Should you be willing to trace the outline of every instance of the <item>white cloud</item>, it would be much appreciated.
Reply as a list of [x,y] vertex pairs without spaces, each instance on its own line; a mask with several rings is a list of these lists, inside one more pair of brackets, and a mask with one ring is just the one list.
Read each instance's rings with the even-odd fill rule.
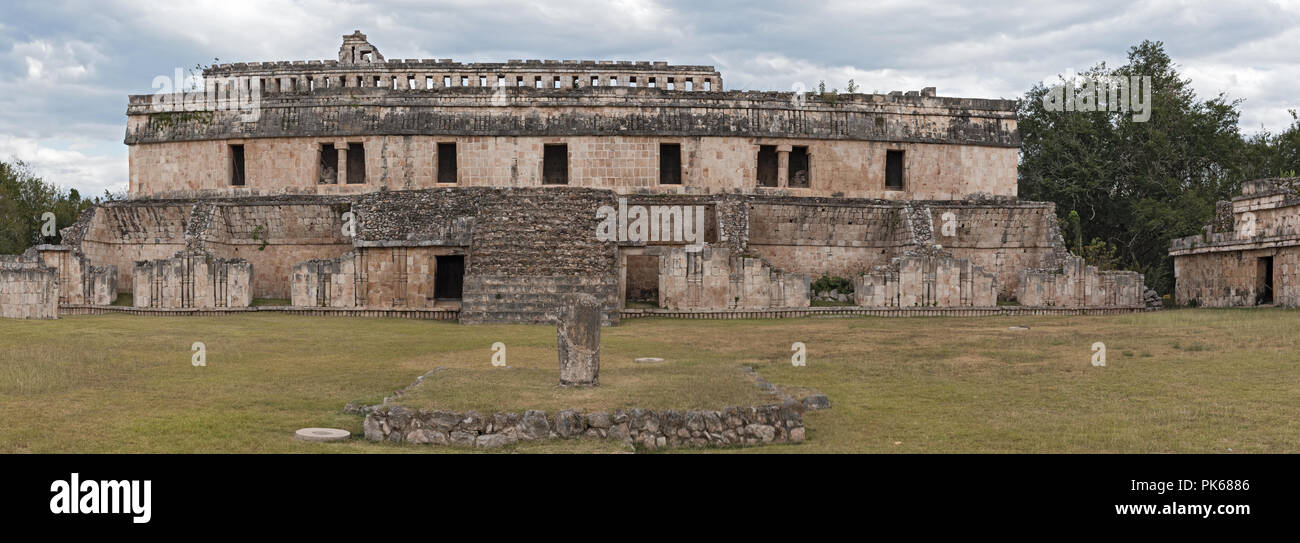
[[51,141],[0,135],[0,160],[20,159],[27,163],[40,178],[63,188],[75,188],[84,196],[101,196],[106,189],[113,192],[125,192],[127,188],[128,170],[127,152],[123,145],[118,153],[98,148],[93,141]]
[[713,64],[721,71],[727,87],[787,91],[797,81],[812,90],[819,80],[842,91],[852,78],[863,92],[909,91],[934,86],[943,97],[1018,98],[1035,83],[1054,74],[1085,69],[1104,59],[1111,67],[1125,62],[1127,49],[1145,39],[1160,40],[1203,100],[1222,92],[1243,100],[1240,126],[1247,134],[1262,127],[1277,132],[1292,123],[1287,108],[1300,108],[1300,62],[1293,45],[1300,42],[1300,0],[1231,4],[1177,0],[1104,0],[1094,3],[1003,2],[995,6],[946,0],[920,5],[904,0],[867,3],[845,0],[801,4],[740,0],[713,3],[694,0],[502,0],[487,6],[479,0],[448,0],[432,8],[423,0],[200,0],[192,2],[165,0],[48,1],[6,7],[0,31],[0,83],[0,156],[16,155],[37,165],[48,178],[91,194],[125,184],[127,163],[122,141],[126,94],[150,92],[152,78],[220,58],[222,62],[333,59],[343,35],[360,28],[388,58],[452,58],[466,62],[516,59],[664,60],[681,64]]
[[77,40],[58,42],[38,39],[32,41],[14,44],[10,54],[15,59],[21,59],[26,68],[24,83],[45,86],[72,84],[78,83],[95,74],[96,64],[106,59],[93,44]]

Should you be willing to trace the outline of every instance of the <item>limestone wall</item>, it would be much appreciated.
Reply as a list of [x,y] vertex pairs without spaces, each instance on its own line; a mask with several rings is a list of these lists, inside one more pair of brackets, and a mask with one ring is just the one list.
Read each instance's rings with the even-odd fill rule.
[[48,267],[55,269],[59,275],[60,289],[59,304],[78,304],[107,305],[113,303],[117,297],[118,270],[115,265],[103,266],[92,266],[88,258],[78,250],[63,245],[40,245],[33,249]]
[[1191,304],[1207,307],[1235,307],[1256,305],[1260,282],[1258,263],[1261,257],[1273,257],[1274,304],[1300,308],[1300,247],[1289,247],[1202,253],[1175,257],[1175,272],[1176,286],[1173,298],[1180,304]]
[[1198,235],[1171,240],[1170,253],[1174,258],[1175,284],[1174,299],[1181,304],[1215,307],[1250,306],[1268,301],[1263,295],[1270,270],[1272,277],[1272,303],[1285,306],[1300,306],[1300,272],[1297,254],[1300,250],[1300,178],[1270,178],[1243,182],[1241,196],[1217,203],[1215,219]]
[[57,319],[60,284],[57,270],[46,266],[40,258],[35,256],[0,255],[0,317],[9,318],[40,319]]
[[1062,244],[1056,224],[1055,207],[1052,203],[1003,201],[984,204],[955,204],[929,203],[925,206],[932,222],[934,243],[942,246],[943,250],[997,275],[1000,295],[1004,298],[1010,298],[1018,287],[1019,271],[1028,268],[1041,268],[1049,265]]
[[133,303],[135,307],[174,308],[195,308],[248,307],[251,302],[251,289],[252,265],[241,259],[222,259],[199,253],[183,252],[172,258],[136,262],[133,271]]
[[894,259],[886,266],[877,266],[871,272],[854,277],[854,296],[857,306],[874,307],[996,307],[998,288],[998,277],[966,259],[955,258],[951,253],[933,251],[913,251]]
[[291,286],[291,305],[299,307],[324,307],[351,308],[360,306],[357,295],[356,252],[351,251],[336,258],[311,260],[294,265],[292,269]]
[[809,301],[809,275],[788,273],[755,256],[737,255],[725,247],[709,247],[697,252],[689,252],[681,247],[648,247],[639,253],[658,257],[659,271],[659,307],[667,309],[734,309],[808,307]]
[[757,202],[750,205],[748,247],[775,267],[789,272],[818,277],[824,274],[833,276],[850,277],[886,263],[915,242],[901,215],[901,208],[896,204],[844,203],[815,201],[806,202],[786,201],[785,203]]
[[[287,137],[244,140],[206,140],[138,144],[130,147],[130,192],[133,196],[172,197],[298,194],[355,194],[383,189],[406,190],[447,186],[436,183],[437,143],[456,143],[457,186],[517,187],[540,186],[544,144],[567,144],[569,186],[613,189],[621,193],[648,191],[667,193],[780,192],[810,196],[842,196],[893,199],[955,199],[976,193],[1015,196],[1016,148],[966,146],[940,143],[903,143],[785,138],[621,136],[572,136],[568,137],[492,136],[365,135],[334,138]],[[757,187],[757,158],[759,145],[806,146],[811,158],[810,188],[769,189]],[[366,181],[362,184],[334,183],[321,185],[320,144],[363,145],[366,159]],[[677,143],[681,149],[681,185],[660,185],[659,143]],[[885,190],[885,151],[904,150],[905,185],[903,190]],[[230,186],[230,143],[243,144],[246,170],[244,186]]]
[[1079,307],[1141,307],[1145,305],[1143,278],[1140,273],[1124,271],[1110,271],[1100,272],[1093,266],[1088,266],[1082,258],[1071,255],[1063,259],[1060,268],[1042,269],[1025,269],[1020,272],[1016,299],[1024,306]]
[[215,205],[210,224],[200,236],[204,248],[216,257],[231,259],[244,259],[252,265],[254,272],[252,288],[254,297],[291,298],[289,278],[294,265],[302,261],[334,257],[352,249],[352,239],[344,233],[343,215],[351,208],[345,203],[270,203],[263,205]]
[[77,242],[70,242],[65,234],[65,245],[79,244],[80,250],[94,265],[106,267],[113,266],[117,271],[117,292],[132,292],[133,274],[125,271],[133,269],[135,261],[169,258],[186,247],[185,231],[190,219],[191,204],[186,201],[135,205],[100,205],[84,213],[79,220],[85,230]]

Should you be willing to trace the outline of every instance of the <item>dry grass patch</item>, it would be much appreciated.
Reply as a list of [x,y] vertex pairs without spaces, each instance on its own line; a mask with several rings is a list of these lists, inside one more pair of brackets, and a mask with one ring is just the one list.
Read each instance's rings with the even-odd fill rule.
[[[0,321],[0,452],[448,452],[445,448],[370,443],[310,444],[294,441],[292,431],[307,426],[341,427],[359,433],[362,419],[340,412],[347,402],[376,403],[434,367],[446,367],[409,399],[433,407],[486,412],[523,409],[718,408],[767,400],[738,368],[749,364],[768,380],[794,392],[817,390],[830,396],[833,409],[806,414],[808,438],[804,443],[739,450],[754,452],[1300,452],[1300,312],[1292,310],[1195,310],[1106,317],[878,318],[713,321],[636,319],[603,331],[601,388],[557,388],[554,327],[513,325],[468,326],[432,321],[254,314],[217,317],[78,316],[52,321]],[[519,444],[512,452],[610,452],[618,445],[586,440]],[[491,343],[506,343],[511,370],[491,367]],[[1089,347],[1096,340],[1108,345],[1108,367],[1092,368]],[[207,344],[207,368],[190,366],[190,344],[198,340]],[[797,341],[806,343],[808,367],[792,368],[790,346]],[[639,365],[632,358],[662,356],[664,364]],[[1011,325],[1029,325],[1029,331],[1009,331]]]

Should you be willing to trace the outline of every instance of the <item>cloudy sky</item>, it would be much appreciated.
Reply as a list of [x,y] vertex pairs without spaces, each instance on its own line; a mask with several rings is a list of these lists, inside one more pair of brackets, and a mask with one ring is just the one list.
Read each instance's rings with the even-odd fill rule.
[[841,90],[852,77],[864,92],[918,89],[933,85],[944,96],[1019,98],[1033,83],[1104,61],[1122,65],[1127,49],[1145,39],[1160,40],[1203,98],[1223,93],[1244,100],[1241,125],[1245,131],[1281,130],[1290,124],[1289,108],[1300,108],[1300,0],[1228,2],[1221,1],[973,2],[891,0],[818,2],[742,0],[458,1],[200,0],[5,1],[0,10],[0,157],[26,160],[46,179],[91,195],[126,188],[127,154],[124,144],[126,95],[151,93],[154,77],[212,62],[335,59],[342,35],[360,28],[387,58],[450,58],[460,61],[499,61],[510,59],[664,60],[671,63],[715,65],[731,89],[789,90],[797,82],[813,88],[820,79]]

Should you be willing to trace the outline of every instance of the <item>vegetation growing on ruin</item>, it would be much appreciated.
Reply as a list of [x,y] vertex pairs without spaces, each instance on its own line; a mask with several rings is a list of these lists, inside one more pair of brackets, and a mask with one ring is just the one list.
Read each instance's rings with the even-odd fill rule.
[[186,123],[209,124],[213,121],[215,113],[211,111],[183,111],[179,112],[167,112],[153,113],[149,114],[149,126],[151,130],[167,130]]
[[257,225],[253,230],[251,234],[251,239],[256,242],[257,241],[261,242],[258,248],[259,251],[263,251],[268,246],[269,242],[266,240],[261,238],[264,228],[262,225]]
[[[633,320],[603,330],[601,391],[556,388],[554,326],[501,325],[464,326],[449,322],[369,318],[326,318],[260,314],[213,317],[70,316],[54,321],[0,320],[0,416],[16,423],[0,426],[0,452],[451,452],[465,449],[351,441],[335,445],[295,442],[293,431],[308,426],[341,427],[360,434],[362,418],[340,411],[348,402],[375,403],[437,366],[455,370],[428,403],[454,408],[523,404],[514,395],[523,387],[539,405],[581,407],[590,399],[612,406],[624,392],[634,397],[664,387],[674,390],[672,400],[691,405],[712,405],[750,394],[746,381],[732,379],[741,365],[751,365],[760,376],[793,393],[816,390],[829,396],[833,408],[804,415],[809,436],[805,443],[730,450],[744,452],[1169,452],[1173,453],[1292,452],[1300,448],[1300,337],[1300,311],[1276,309],[1228,310],[1196,309],[1117,316],[1075,317],[874,318],[753,320]],[[525,452],[595,452],[624,450],[614,441],[555,441],[522,443],[502,450]],[[491,368],[491,343],[506,343],[510,369]],[[795,340],[807,344],[807,367],[791,367],[790,346]],[[1109,354],[1105,368],[1091,367],[1091,343],[1104,341]],[[197,340],[207,344],[207,367],[192,367],[190,345]],[[632,365],[638,356],[663,356],[662,370]],[[721,378],[720,383],[681,385],[681,375]],[[493,383],[494,370],[513,377]]]
[[1024,199],[1055,202],[1062,225],[1068,225],[1071,213],[1078,213],[1080,230],[1065,233],[1072,251],[1079,253],[1084,240],[1097,239],[1116,249],[1120,267],[1144,273],[1146,285],[1164,294],[1173,290],[1173,261],[1168,255],[1170,239],[1199,234],[1215,213],[1215,202],[1237,196],[1243,181],[1278,176],[1300,169],[1300,121],[1292,110],[1293,124],[1279,134],[1265,131],[1245,136],[1239,124],[1240,100],[1222,94],[1205,100],[1195,95],[1190,81],[1182,76],[1160,42],[1145,41],[1129,50],[1126,64],[1115,69],[1099,63],[1082,76],[1150,76],[1153,89],[1151,115],[1147,122],[1136,121],[1131,113],[1094,113],[1045,110],[1043,98],[1049,89],[1039,84],[1027,92],[1017,115],[1022,144],[1019,171],[1019,196]]
[[835,276],[823,275],[811,283],[810,288],[813,293],[820,293],[833,292],[843,294],[851,294],[855,291],[851,280],[841,277]]

